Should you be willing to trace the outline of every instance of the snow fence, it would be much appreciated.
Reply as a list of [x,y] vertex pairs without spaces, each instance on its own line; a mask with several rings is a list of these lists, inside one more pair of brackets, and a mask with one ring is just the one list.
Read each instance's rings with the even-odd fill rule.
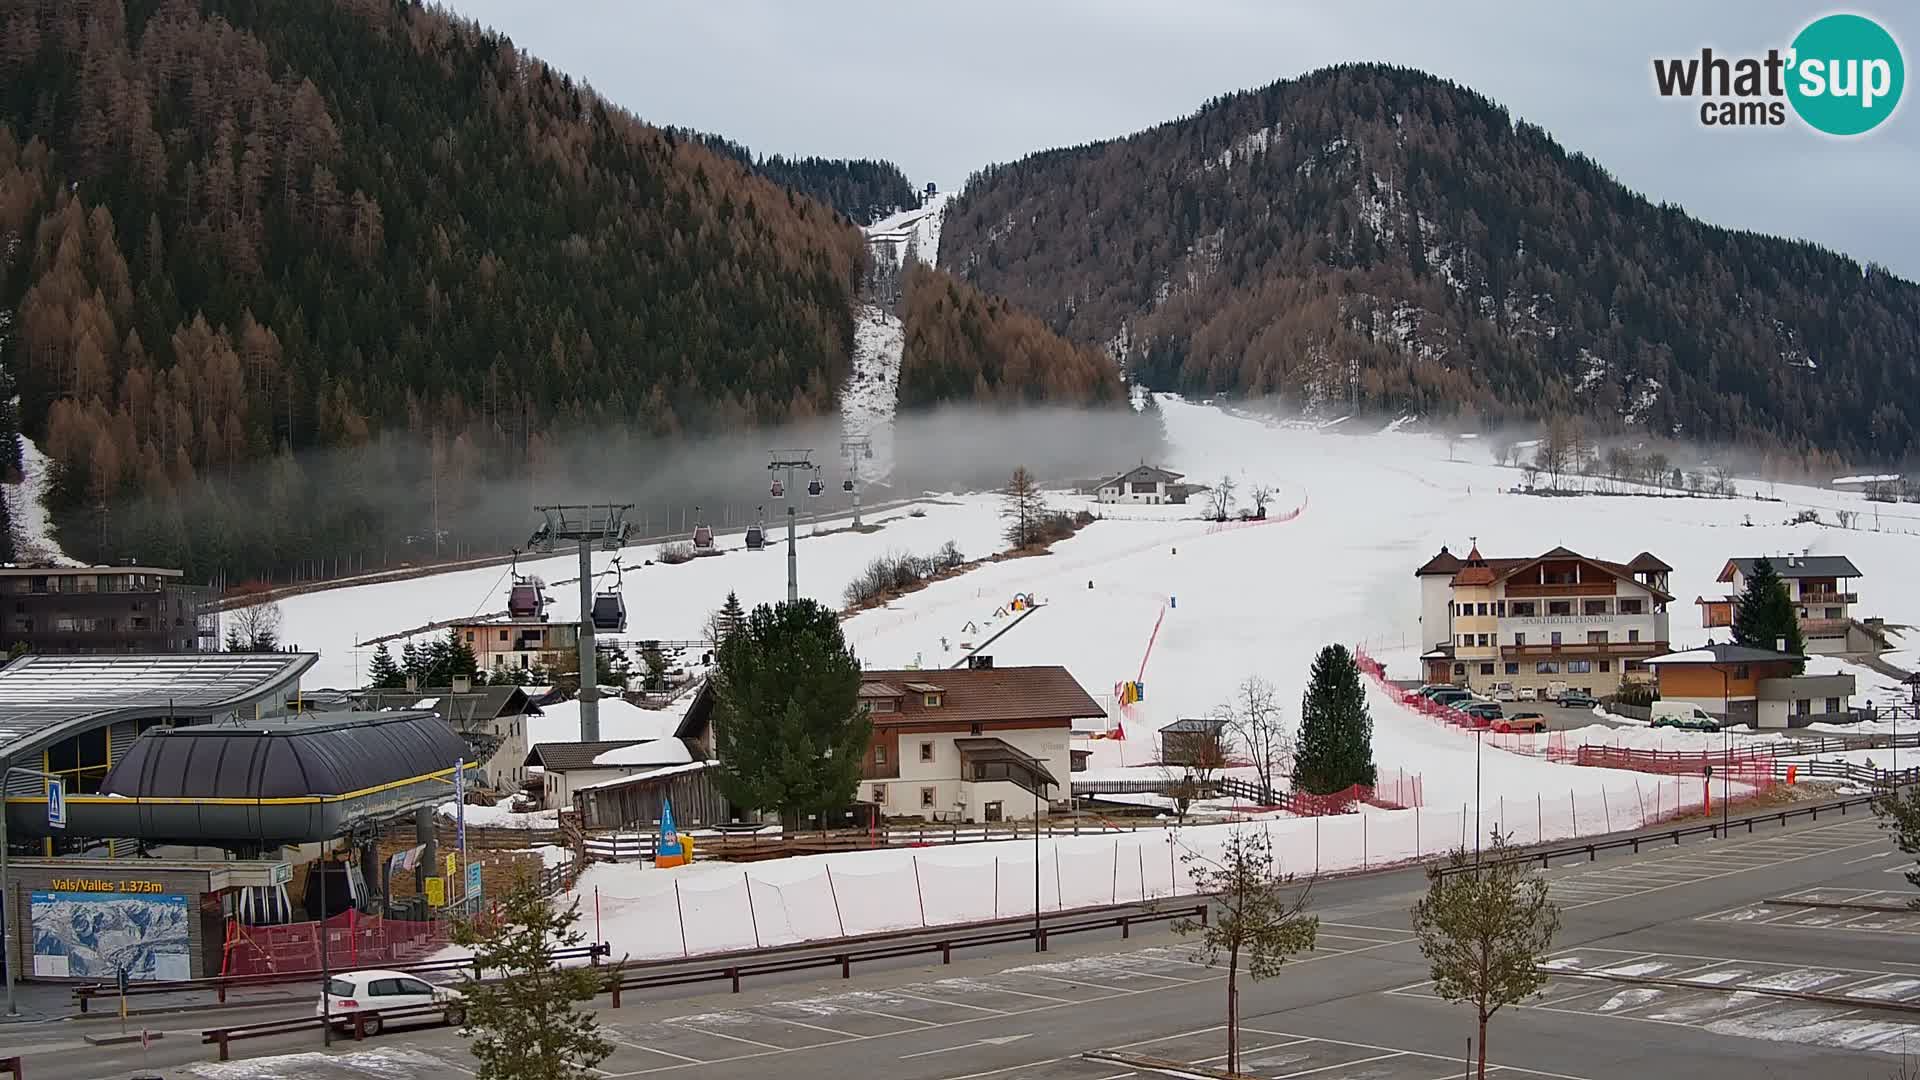
[[1495,797],[1476,810],[1469,805],[1390,810],[1368,807],[1358,813],[1082,836],[987,842],[944,848],[899,848],[801,857],[743,865],[708,862],[666,871],[635,863],[594,865],[584,874],[571,895],[580,901],[584,926],[611,945],[613,956],[641,960],[680,957],[1025,916],[1069,910],[1194,895],[1190,861],[1216,858],[1231,829],[1264,830],[1284,871],[1303,878],[1368,869],[1442,856],[1496,830],[1523,846],[1650,825],[1701,808],[1704,784],[1697,778],[1645,776],[1624,787],[1590,795]]

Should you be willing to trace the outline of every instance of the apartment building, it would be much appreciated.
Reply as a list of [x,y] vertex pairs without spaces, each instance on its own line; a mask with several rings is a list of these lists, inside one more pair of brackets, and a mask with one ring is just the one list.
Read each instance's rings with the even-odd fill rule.
[[474,653],[477,666],[482,670],[493,670],[545,668],[571,671],[578,646],[578,623],[547,622],[544,618],[508,617],[476,620],[454,624],[453,628]]
[[1599,694],[1615,688],[1622,679],[1651,679],[1645,660],[1668,652],[1669,565],[1646,551],[1624,563],[1592,558],[1560,546],[1535,557],[1486,559],[1475,544],[1464,559],[1445,549],[1414,572],[1421,590],[1422,665],[1427,681],[1459,683],[1486,694],[1507,687],[1523,697],[1563,686]]
[[0,628],[0,648],[20,645],[37,654],[184,653],[220,650],[213,589],[186,583],[181,570],[130,564],[82,566],[0,566],[0,605],[4,605],[4,624]]
[[[1768,559],[1788,589],[1809,654],[1828,655],[1877,651],[1886,647],[1883,631],[1875,621],[1860,622],[1854,612],[1859,599],[1854,582],[1863,575],[1848,557],[1841,555],[1788,554]],[[1738,602],[1760,557],[1730,558],[1716,579],[1730,590],[1721,596],[1696,598],[1705,628],[1731,627]]]
[[1050,803],[1069,799],[1070,742],[1073,720],[1105,716],[1104,711],[1062,666],[992,668],[990,658],[975,657],[971,668],[934,671],[864,671],[858,697],[874,722],[859,797],[888,816],[917,816],[939,821],[992,822],[1046,814]]

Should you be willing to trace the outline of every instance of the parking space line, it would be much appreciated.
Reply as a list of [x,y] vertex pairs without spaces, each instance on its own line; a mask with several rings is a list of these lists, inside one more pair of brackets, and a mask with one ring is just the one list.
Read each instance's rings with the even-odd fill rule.
[[[1469,1065],[1468,1059],[1455,1057],[1447,1054],[1400,1050],[1396,1048],[1353,1041],[1311,1036],[1300,1036],[1296,1033],[1281,1032],[1264,1029],[1253,1028],[1242,1025],[1240,1031],[1281,1037],[1294,1038],[1327,1043],[1333,1045],[1380,1051],[1402,1056],[1416,1056]],[[1551,1080],[1589,1080],[1589,1078],[1526,1068],[1519,1066],[1488,1064],[1489,1071],[1501,1068]]]
[[777,1045],[739,1036],[731,1035],[712,1030],[707,1027],[698,1026],[682,1020],[688,1029],[699,1033],[746,1044],[761,1047],[765,1049],[779,1051],[786,1049]]
[[1341,1062],[1285,1074],[1279,1074],[1272,1080],[1285,1080],[1289,1078],[1305,1076],[1329,1070],[1354,1066],[1410,1055],[1408,1051],[1394,1051],[1346,1062]]
[[937,1027],[942,1025],[934,1021],[930,1021],[883,1012],[872,1009],[863,1009],[862,1014],[910,1023],[927,1027]]
[[[1089,980],[1078,981],[1030,972],[1020,972],[1022,979],[1039,979],[1071,985],[1087,985],[1122,993],[1131,992],[1121,988],[1095,983]],[[998,992],[1056,1003],[1072,1003],[1072,999],[1062,998],[999,987],[980,982],[979,985]],[[1185,982],[1189,980],[1176,980],[1176,982]]]
[[[610,1041],[633,1049],[674,1059],[691,1064],[709,1064],[709,1061],[658,1049],[625,1039],[610,1036]],[[715,1060],[733,1060],[731,1057]]]
[[815,1030],[834,1035],[847,1040],[862,1040],[874,1037],[873,1035],[849,1032],[799,1020],[757,1013],[753,1015],[778,1022]]
[[[1011,1012],[958,1002],[954,1002],[924,996],[897,989],[888,990],[891,995],[909,998],[936,1005],[948,1005],[1000,1016],[1015,1015]],[[936,1022],[933,1026],[940,1027],[948,1025]],[[1061,1001],[1057,1004],[1070,1004],[1070,1002]]]

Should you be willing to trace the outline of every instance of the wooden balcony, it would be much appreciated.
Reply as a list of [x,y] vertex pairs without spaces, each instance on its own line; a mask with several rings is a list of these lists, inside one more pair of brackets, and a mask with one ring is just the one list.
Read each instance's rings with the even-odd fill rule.
[[1858,603],[1857,593],[1849,592],[1825,591],[1808,591],[1801,594],[1797,602],[1803,604],[1850,605]]
[[1664,641],[1644,642],[1614,642],[1600,643],[1575,641],[1558,644],[1547,643],[1509,644],[1501,646],[1501,657],[1508,659],[1563,656],[1584,657],[1617,657],[1638,658],[1662,655],[1670,651],[1669,643]]
[[1504,594],[1507,599],[1519,598],[1552,597],[1613,596],[1617,591],[1617,582],[1611,578],[1603,581],[1590,581],[1562,584],[1544,584],[1509,581],[1505,584]]

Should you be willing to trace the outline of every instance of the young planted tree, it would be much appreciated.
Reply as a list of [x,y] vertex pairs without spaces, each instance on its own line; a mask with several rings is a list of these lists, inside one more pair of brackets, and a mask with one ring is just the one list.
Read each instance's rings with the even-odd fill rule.
[[1303,697],[1299,736],[1293,765],[1294,786],[1315,794],[1332,794],[1356,785],[1372,786],[1376,781],[1376,770],[1371,748],[1372,722],[1358,668],[1347,648],[1337,643],[1323,647],[1312,664],[1309,686]]
[[404,686],[404,674],[399,668],[385,642],[377,646],[369,667],[368,678],[369,689],[398,689]]
[[809,598],[772,606],[760,605],[721,645],[713,683],[716,695],[714,724],[721,766],[714,771],[717,785],[735,806],[779,812],[784,821],[797,824],[803,816],[840,810],[854,801],[872,725],[857,703],[861,667],[843,638],[837,614]]
[[643,688],[649,691],[665,691],[668,687],[668,663],[657,642],[650,641],[643,644],[641,658],[644,670]]
[[1473,1006],[1477,1021],[1477,1072],[1481,1080],[1486,1076],[1486,1036],[1489,1020],[1503,1007],[1531,997],[1546,983],[1547,974],[1539,968],[1560,925],[1559,908],[1550,901],[1547,880],[1531,872],[1527,863],[1509,858],[1508,838],[1495,830],[1483,861],[1464,848],[1454,851],[1444,866],[1429,867],[1429,892],[1412,907],[1412,925],[1420,950],[1428,960],[1435,991],[1443,1000]]
[[1033,545],[1039,538],[1040,526],[1046,514],[1046,507],[1037,483],[1025,467],[1016,467],[1002,493],[1003,502],[1001,516],[1009,520],[1005,536],[1010,546],[1016,550],[1023,550]]
[[1286,721],[1273,684],[1258,676],[1248,676],[1236,689],[1234,697],[1217,710],[1216,715],[1225,721],[1226,727],[1238,745],[1246,751],[1261,787],[1268,793],[1277,793],[1281,779],[1291,772],[1295,750],[1293,734]]
[[1190,850],[1181,858],[1198,892],[1211,896],[1215,914],[1204,926],[1185,919],[1174,926],[1176,933],[1199,936],[1199,957],[1208,967],[1217,966],[1224,954],[1227,970],[1226,1072],[1239,1072],[1239,1004],[1238,977],[1243,964],[1249,977],[1257,981],[1276,975],[1291,956],[1315,948],[1319,918],[1306,914],[1311,894],[1311,881],[1293,891],[1294,876],[1280,872],[1266,830],[1240,826],[1229,833],[1217,857]]
[[[1920,790],[1894,787],[1875,801],[1874,810],[1881,828],[1892,835],[1899,850],[1906,855],[1916,857],[1916,866],[1904,872],[1906,881],[1920,888]],[[1920,897],[1909,901],[1909,907],[1920,908]]]
[[[1761,557],[1755,563],[1736,605],[1732,627],[1734,643],[1758,649],[1775,650],[1784,640],[1786,653],[1804,656],[1805,644],[1796,613],[1786,585],[1769,559]],[[1804,669],[1804,660],[1794,666],[1795,675]]]
[[1248,490],[1248,497],[1253,502],[1256,518],[1264,519],[1266,515],[1266,510],[1276,492],[1275,488],[1267,484],[1255,483]]
[[603,980],[596,967],[561,967],[548,960],[550,950],[583,944],[587,936],[576,926],[580,917],[577,899],[559,910],[526,878],[520,879],[500,902],[498,918],[485,926],[464,921],[454,924],[454,942],[473,950],[477,970],[503,975],[497,982],[465,982],[465,1031],[469,1051],[477,1060],[476,1080],[583,1080],[600,1074],[595,1067],[612,1053],[613,1045],[600,1034],[596,1017],[577,1005],[594,999]]
[[745,621],[746,615],[736,592],[730,590],[722,606],[710,614],[707,627],[708,640],[717,648],[736,629]]
[[1236,488],[1236,483],[1230,475],[1223,474],[1209,491],[1208,495],[1212,516],[1216,520],[1225,520],[1233,507]]

